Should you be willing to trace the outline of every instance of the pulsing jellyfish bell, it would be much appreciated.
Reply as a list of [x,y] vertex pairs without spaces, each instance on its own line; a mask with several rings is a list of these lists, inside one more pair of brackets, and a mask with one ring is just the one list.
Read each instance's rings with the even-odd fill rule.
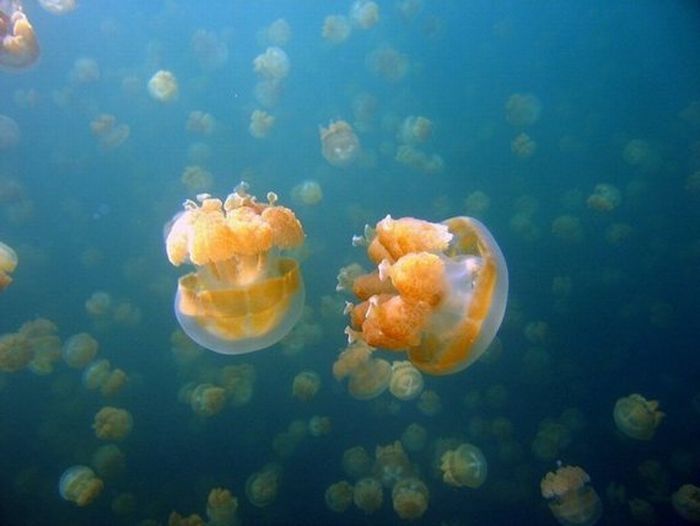
[[280,252],[301,246],[305,237],[302,226],[290,209],[276,205],[277,195],[268,193],[268,203],[259,203],[255,197],[248,194],[246,184],[242,183],[223,202],[206,194],[198,196],[198,202],[186,201],[185,210],[174,217],[166,232],[166,249],[169,260],[175,266],[190,262],[196,267],[195,271],[179,278],[174,308],[177,319],[185,333],[197,343],[211,350],[224,354],[242,354],[267,348],[285,336],[301,317],[305,299],[305,290],[298,262],[290,257],[282,257]]

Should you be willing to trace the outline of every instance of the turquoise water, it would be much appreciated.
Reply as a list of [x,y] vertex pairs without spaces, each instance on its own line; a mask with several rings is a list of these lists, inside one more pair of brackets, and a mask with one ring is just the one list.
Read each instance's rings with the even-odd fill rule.
[[[341,480],[357,483],[343,468],[343,452],[361,445],[374,463],[376,449],[400,441],[408,425],[417,424],[427,432],[423,447],[404,446],[409,472],[428,487],[428,506],[416,524],[557,524],[540,491],[540,480],[560,464],[583,467],[603,505],[599,524],[685,524],[670,499],[682,484],[700,484],[700,368],[696,358],[700,253],[700,88],[698,6],[692,2],[634,2],[378,1],[379,21],[367,30],[350,20],[347,40],[334,43],[321,35],[326,15],[348,16],[352,3],[278,0],[80,2],[76,10],[58,17],[29,0],[22,5],[36,33],[42,53],[36,63],[21,71],[0,71],[2,102],[0,126],[0,240],[15,249],[19,260],[12,284],[0,293],[0,335],[16,334],[24,323],[41,317],[55,323],[54,351],[74,334],[88,332],[100,343],[97,355],[127,373],[127,383],[110,397],[82,385],[82,370],[60,358],[42,375],[27,366],[0,373],[0,524],[168,524],[170,513],[206,515],[209,490],[226,487],[238,501],[239,524],[392,524],[404,522],[393,509],[390,483],[377,510],[368,515],[353,504],[339,514],[323,501],[327,487]],[[346,344],[343,302],[352,298],[335,291],[338,270],[354,262],[370,268],[364,249],[352,246],[352,237],[388,215],[438,221],[460,215],[475,216],[487,226],[505,255],[510,277],[508,308],[495,343],[479,362],[452,376],[425,376],[425,398],[400,402],[387,391],[371,400],[355,400],[331,370]],[[189,270],[171,266],[164,250],[164,226],[199,192],[225,197],[243,179],[260,199],[273,190],[303,224],[307,240],[298,252],[306,289],[306,311],[290,336],[270,348],[242,356],[223,356],[171,339],[178,326],[172,307],[178,278]],[[93,465],[97,448],[114,442],[122,452],[124,465],[98,473],[104,489],[82,508],[62,498],[58,488],[62,472],[73,465]],[[245,364],[254,372],[248,400],[229,394],[216,415],[195,414],[184,386],[225,383],[222,371]],[[617,399],[635,393],[657,401],[665,416],[650,440],[635,440],[618,431],[612,416]],[[488,477],[478,489],[445,484],[439,457],[462,442],[476,445],[488,460]],[[323,157],[318,127],[342,120],[350,124],[361,146],[345,166],[336,166]],[[132,431],[119,441],[99,439],[92,427],[95,414],[106,405],[130,411]],[[253,60],[275,44],[288,55],[289,74],[262,88]],[[270,505],[256,507],[246,495],[246,480],[273,463],[278,483]],[[152,98],[146,84],[158,70],[170,70],[178,82],[178,95],[167,103]],[[322,380],[318,393],[306,402],[291,394],[294,377],[310,369]],[[400,131],[409,116],[421,116],[433,123],[423,142]],[[276,119],[264,138],[252,137],[249,127],[254,110],[263,110]],[[294,189],[311,179],[323,190],[319,203],[305,203]],[[106,293],[112,302],[97,313],[85,306],[96,292]],[[188,124],[195,110],[209,114],[215,123],[203,130]],[[307,431],[314,416],[329,418],[330,426],[320,437]],[[182,180],[187,167],[206,174],[200,186]],[[267,29],[279,18],[286,21],[290,34]],[[374,355],[393,362],[404,355],[378,350]]]

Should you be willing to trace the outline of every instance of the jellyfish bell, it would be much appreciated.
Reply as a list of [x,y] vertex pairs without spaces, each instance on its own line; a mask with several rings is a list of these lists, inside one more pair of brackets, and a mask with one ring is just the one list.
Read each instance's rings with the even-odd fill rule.
[[66,14],[74,10],[77,6],[75,0],[38,0],[39,5],[45,10],[55,15],[61,15]]
[[319,130],[323,157],[332,165],[340,167],[344,167],[350,165],[358,156],[360,152],[360,141],[350,125],[346,121],[338,120],[340,121],[331,122],[327,129],[321,126]]
[[479,488],[484,482],[487,475],[487,461],[480,449],[471,444],[464,443],[454,450],[450,450],[444,453],[441,459],[441,466],[444,482],[452,486],[459,487],[464,486],[472,488]]
[[83,507],[91,503],[101,492],[103,488],[103,481],[97,477],[92,469],[83,465],[75,465],[65,470],[61,476],[59,482],[59,492],[62,498],[68,501],[74,502],[78,506]]
[[0,241],[0,291],[1,291],[11,284],[13,280],[10,275],[13,273],[17,266],[18,262],[18,258],[16,252],[10,247]]
[[564,526],[591,526],[597,522],[602,514],[602,504],[595,490],[589,485],[590,477],[582,468],[575,466],[560,466],[557,470],[549,473],[541,480],[540,487],[542,496],[547,499],[550,510],[559,523]]
[[7,2],[0,2],[0,68],[6,68],[12,70],[23,69],[33,64],[37,59],[40,53],[37,39],[33,28],[27,17],[22,10],[21,4],[15,0]]
[[178,266],[184,263],[192,263],[197,270],[180,278],[175,299],[175,313],[182,329],[194,341],[204,347],[223,354],[241,354],[260,350],[275,344],[287,334],[302,316],[305,292],[298,261],[289,257],[280,257],[281,251],[301,246],[304,238],[302,226],[290,209],[276,205],[276,195],[268,193],[268,203],[260,203],[246,192],[246,184],[241,184],[224,202],[206,195],[199,196],[200,205],[190,200],[185,203],[185,211],[174,218],[166,234],[166,252],[171,263]]

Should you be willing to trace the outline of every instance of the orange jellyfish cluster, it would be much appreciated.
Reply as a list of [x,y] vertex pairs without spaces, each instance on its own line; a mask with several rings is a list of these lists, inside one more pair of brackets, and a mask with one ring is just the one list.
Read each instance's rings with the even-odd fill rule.
[[397,219],[387,216],[373,228],[366,228],[364,239],[356,238],[354,242],[366,244],[369,258],[378,267],[369,273],[349,277],[341,272],[338,289],[348,289],[361,301],[356,305],[348,304],[347,311],[350,316],[350,326],[345,330],[351,342],[359,340],[371,347],[406,352],[408,359],[417,369],[428,374],[441,375],[459,372],[475,362],[485,351],[493,339],[503,319],[508,291],[508,274],[504,258],[499,247],[485,226],[473,218],[456,217],[437,224],[409,217]]
[[20,2],[16,0],[8,2],[0,2],[0,67],[16,70],[27,67],[34,63],[39,55],[39,46],[34,30],[23,10]]
[[277,196],[271,192],[267,195],[268,203],[261,203],[247,192],[247,185],[242,183],[223,202],[206,194],[198,196],[199,203],[189,200],[184,203],[185,210],[174,217],[166,235],[167,256],[173,265],[194,264],[196,271],[179,278],[175,303],[176,316],[184,332],[197,343],[213,351],[225,354],[240,354],[272,346],[288,333],[302,315],[305,293],[298,261],[289,257],[280,257],[280,251],[299,247],[304,241],[304,230],[292,210],[276,204]]

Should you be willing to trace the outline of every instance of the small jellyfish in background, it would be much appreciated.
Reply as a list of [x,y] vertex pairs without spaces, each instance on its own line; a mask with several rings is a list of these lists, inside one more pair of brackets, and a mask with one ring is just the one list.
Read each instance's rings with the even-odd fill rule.
[[533,94],[514,93],[508,98],[505,105],[506,119],[511,126],[520,127],[530,126],[539,120],[542,108],[540,100]]
[[414,367],[409,361],[395,361],[392,365],[392,374],[389,385],[389,390],[393,396],[400,400],[407,401],[418,397],[422,393],[424,384],[423,378],[419,370]]
[[388,82],[397,82],[403,79],[408,73],[410,64],[408,56],[390,47],[383,46],[376,49],[368,54],[365,61],[368,68],[375,74],[381,77]]
[[333,365],[333,376],[339,381],[348,377],[348,390],[352,397],[361,400],[368,400],[377,397],[388,388],[391,377],[392,369],[388,361],[372,357],[373,349],[362,342],[358,341],[352,344],[341,353]]
[[292,386],[292,393],[295,398],[304,401],[308,401],[314,398],[320,389],[321,381],[320,375],[314,371],[303,371],[295,376]]
[[24,368],[31,362],[34,357],[34,352],[27,337],[21,333],[10,333],[0,335],[0,372],[16,372]]
[[107,479],[114,479],[122,475],[126,468],[125,455],[117,445],[113,444],[103,444],[96,449],[92,455],[90,464],[94,470],[98,473],[100,477]]
[[10,247],[2,242],[0,242],[0,291],[1,291],[8,287],[13,282],[11,275],[16,269],[18,262],[18,258],[16,252]]
[[587,198],[586,203],[589,208],[601,212],[609,212],[618,207],[621,201],[621,193],[618,188],[613,185],[605,183],[601,183],[596,185],[592,194]]
[[39,0],[39,5],[45,10],[55,15],[61,15],[66,14],[72,11],[77,7],[76,0]]
[[80,369],[86,366],[89,362],[93,360],[98,351],[99,345],[96,339],[87,333],[79,333],[70,337],[64,342],[63,351],[63,359],[69,367]]
[[195,58],[204,71],[213,71],[224,66],[228,60],[229,54],[227,39],[213,31],[209,31],[202,29],[197,29],[193,34],[191,40],[191,48]]
[[414,422],[409,425],[404,431],[401,436],[401,443],[405,449],[411,452],[417,452],[423,450],[426,444],[427,438],[427,430],[422,426]]
[[256,57],[253,62],[253,68],[255,73],[265,80],[274,81],[280,81],[288,76],[291,67],[289,58],[286,52],[281,48],[274,46],[270,46],[261,54]]
[[179,88],[177,80],[175,76],[172,72],[165,70],[160,70],[155,73],[147,83],[147,88],[150,96],[155,100],[162,103],[169,103],[174,101],[177,99],[179,92]]
[[278,46],[282,46],[288,43],[291,38],[292,34],[291,26],[289,24],[284,18],[278,18],[265,28],[258,34],[258,40],[265,45]]
[[564,526],[591,526],[598,521],[602,513],[602,503],[595,490],[589,485],[590,477],[582,468],[574,466],[563,466],[552,472],[547,473],[541,481],[540,486],[542,496],[548,500],[548,505],[552,513],[559,523]]
[[47,375],[52,373],[54,369],[55,363],[61,359],[61,341],[57,334],[58,328],[52,321],[42,318],[36,319],[23,323],[19,331],[27,340],[33,352],[33,357],[28,366],[33,373],[39,375]]
[[475,362],[486,350],[494,338],[504,316],[508,290],[508,274],[504,258],[496,242],[483,224],[472,218],[458,216],[437,224],[409,217],[395,219],[388,215],[373,228],[366,227],[364,237],[356,237],[353,243],[366,245],[368,257],[378,268],[370,273],[346,279],[339,286],[353,292],[361,302],[356,305],[348,304],[350,324],[346,331],[351,341],[364,341],[368,346],[406,352],[409,361],[422,372],[439,375],[459,372]]
[[319,437],[327,435],[331,432],[332,428],[332,423],[330,418],[323,416],[316,415],[310,418],[308,425],[309,434],[314,437]]
[[125,142],[130,136],[130,126],[124,123],[118,124],[115,116],[110,114],[99,114],[90,124],[90,128],[93,135],[98,138],[100,147],[104,150],[111,150],[116,148]]
[[672,496],[671,500],[674,509],[682,518],[691,523],[700,523],[700,487],[690,484],[685,484],[678,489]]
[[190,191],[200,193],[210,189],[213,184],[213,174],[201,166],[197,165],[190,165],[185,167],[181,176],[180,180]]
[[397,135],[397,139],[400,143],[409,144],[423,143],[429,140],[432,135],[434,127],[433,122],[427,118],[422,116],[414,116],[413,115],[405,118],[401,124]]
[[25,68],[33,64],[37,59],[40,53],[37,39],[33,27],[24,13],[20,2],[16,0],[5,0],[0,3],[0,67],[15,70]]
[[79,465],[75,465],[65,470],[60,478],[59,485],[59,492],[62,498],[66,500],[74,503],[78,506],[83,507],[92,503],[102,491],[103,487],[103,483],[101,479],[97,477],[94,471],[87,466]]
[[294,186],[291,193],[292,199],[296,204],[305,205],[316,205],[322,200],[323,196],[322,188],[318,182],[311,180],[307,180]]
[[367,515],[371,514],[378,510],[381,506],[383,501],[383,489],[381,483],[375,479],[370,477],[358,480],[353,489],[353,501],[355,505]]
[[518,158],[525,159],[533,156],[536,150],[536,142],[527,134],[521,131],[511,142],[511,150]]
[[219,413],[224,407],[226,400],[226,389],[207,383],[196,385],[189,395],[189,404],[192,409],[197,415],[205,417],[210,417]]
[[261,139],[267,137],[275,122],[275,117],[264,111],[255,109],[251,114],[249,128],[249,132],[254,138]]
[[327,41],[333,44],[339,44],[345,41],[350,35],[352,31],[352,27],[346,16],[341,15],[329,15],[325,17],[321,32],[322,37]]
[[368,475],[372,466],[372,461],[368,452],[361,446],[354,446],[344,451],[343,453],[341,462],[344,473],[349,477],[356,480]]
[[261,470],[250,475],[246,481],[245,492],[250,503],[257,507],[265,507],[270,505],[276,499],[278,492],[279,478],[281,474],[281,467],[276,464],[269,464]]
[[224,202],[206,195],[199,196],[200,204],[189,200],[184,203],[184,211],[175,216],[166,231],[166,250],[169,261],[176,266],[186,263],[194,264],[196,271],[179,278],[175,301],[175,313],[181,327],[190,338],[204,347],[223,354],[239,354],[260,350],[275,344],[291,330],[302,314],[305,296],[304,287],[298,262],[292,258],[279,256],[280,251],[300,247],[304,239],[303,229],[292,210],[276,204],[277,196],[270,191],[267,203],[259,203],[255,197],[247,193],[247,185],[242,183]]
[[248,364],[242,364],[238,365],[230,365],[223,368],[220,375],[220,380],[219,384],[225,389],[227,398],[232,406],[239,407],[248,404],[252,398],[256,379],[256,373],[254,367]]
[[395,156],[395,160],[405,166],[427,175],[432,175],[442,172],[444,168],[444,159],[437,153],[429,154],[409,144],[401,144],[397,149]]
[[8,116],[0,114],[0,151],[9,150],[14,148],[19,144],[21,137],[20,129],[16,121]]
[[352,503],[353,499],[353,487],[348,481],[342,480],[332,484],[326,489],[324,496],[326,506],[332,511],[338,513],[342,513],[346,511]]
[[478,488],[483,484],[487,476],[487,461],[480,449],[471,444],[463,443],[456,449],[446,451],[441,458],[441,468],[444,482],[449,485],[457,487],[465,486],[472,488]]
[[663,412],[659,410],[659,405],[658,401],[645,399],[642,395],[635,393],[617,400],[614,408],[613,415],[616,426],[620,432],[631,438],[639,440],[651,440],[653,437],[657,428],[665,416]]
[[107,406],[105,406],[98,411],[94,417],[93,428],[97,437],[103,440],[122,440],[131,432],[133,425],[133,419],[128,410]]
[[379,7],[376,2],[369,0],[356,0],[352,5],[350,9],[350,18],[355,26],[365,30],[372,28],[378,23],[380,18]]
[[210,492],[207,499],[206,513],[209,520],[208,524],[211,526],[234,526],[237,522],[238,499],[234,497],[228,489],[222,488],[213,488]]
[[321,144],[321,151],[324,158],[333,166],[344,167],[350,165],[358,156],[360,152],[360,141],[350,125],[346,121],[340,120],[329,123],[328,129],[320,125],[319,129]]
[[196,110],[189,113],[186,125],[186,130],[191,133],[205,135],[211,135],[214,131],[216,127],[216,119],[210,114],[206,112],[198,110]]
[[408,520],[415,520],[423,516],[428,507],[429,501],[429,491],[425,483],[419,479],[411,477],[399,480],[394,486],[392,490],[392,502],[394,510],[401,519]]
[[95,59],[88,57],[82,57],[77,59],[76,59],[69,73],[69,80],[73,85],[95,83],[101,79],[101,71],[99,65]]
[[409,477],[414,474],[414,470],[402,446],[401,442],[397,440],[392,443],[385,446],[377,446],[375,450],[375,461],[372,470],[374,476],[385,488],[391,488],[401,479]]

